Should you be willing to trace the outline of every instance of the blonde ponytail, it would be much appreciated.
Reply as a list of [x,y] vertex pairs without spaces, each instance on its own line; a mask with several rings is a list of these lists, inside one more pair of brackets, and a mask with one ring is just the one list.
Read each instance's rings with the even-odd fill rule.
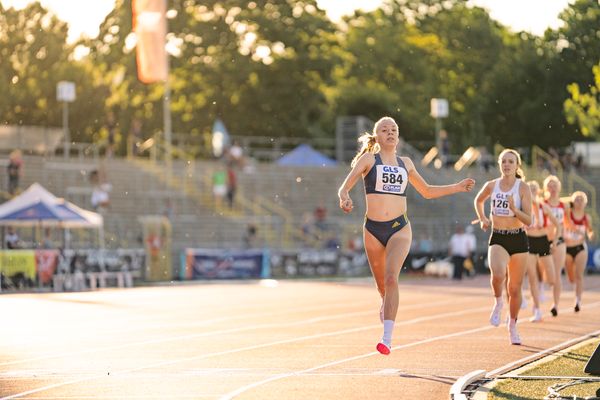
[[354,167],[361,156],[367,152],[374,153],[378,150],[377,147],[379,146],[376,142],[376,135],[377,134],[373,133],[366,132],[358,138],[358,142],[363,143],[360,149],[353,159],[351,163],[351,167]]

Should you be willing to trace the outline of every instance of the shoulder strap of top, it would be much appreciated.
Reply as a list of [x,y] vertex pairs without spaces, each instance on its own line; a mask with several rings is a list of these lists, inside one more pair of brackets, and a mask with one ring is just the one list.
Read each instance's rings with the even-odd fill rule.
[[499,184],[500,180],[495,178],[494,183],[493,191],[500,191]]
[[396,157],[397,158],[398,166],[402,167],[402,168],[406,169],[405,163],[404,162],[398,154]]
[[374,155],[375,159],[375,163],[374,165],[382,164],[382,162],[381,157],[379,153],[375,153]]
[[520,193],[520,189],[522,180],[518,178],[517,178],[515,182],[515,183],[511,189],[511,192],[514,193],[518,194]]

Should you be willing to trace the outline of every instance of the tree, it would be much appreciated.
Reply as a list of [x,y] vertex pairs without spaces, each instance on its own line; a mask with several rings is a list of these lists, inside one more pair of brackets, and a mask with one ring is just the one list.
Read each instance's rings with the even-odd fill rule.
[[[273,137],[323,135],[324,116],[328,107],[322,90],[329,80],[334,63],[335,27],[317,7],[314,0],[301,3],[290,0],[281,2],[225,0],[200,1],[192,0],[176,0],[168,4],[178,13],[168,23],[168,40],[175,56],[170,58],[172,95],[171,102],[174,131],[194,135],[209,133],[216,118],[221,118],[232,134],[269,136]],[[91,49],[90,60],[102,71],[110,91],[106,106],[116,109],[122,126],[127,126],[135,113],[141,116],[147,129],[160,132],[162,125],[162,106],[163,84],[143,85],[137,81],[134,52],[131,44],[131,10],[129,1],[119,0],[114,11],[108,15],[101,27],[99,37],[88,44]]]
[[578,84],[574,83],[570,84],[567,88],[572,97],[565,100],[564,106],[567,119],[570,124],[577,123],[582,134],[587,137],[591,137],[597,140],[600,140],[600,63],[593,67],[593,72],[595,85],[590,87],[590,93],[582,93]]
[[333,104],[338,104],[338,113],[358,113],[376,119],[383,115],[391,115],[399,122],[403,137],[414,142],[426,140],[429,145],[434,143],[434,121],[429,115],[430,99],[436,97],[448,98],[450,105],[450,116],[445,122],[450,132],[456,151],[461,151],[466,145],[485,141],[481,118],[485,95],[481,90],[503,46],[501,27],[490,19],[486,11],[480,8],[468,8],[464,1],[457,0],[448,2],[391,0],[384,3],[380,9],[369,13],[359,12],[345,20],[347,27],[342,45],[347,55],[342,66],[338,72]]
[[483,117],[489,94],[485,91],[486,84],[490,79],[490,75],[506,47],[503,39],[506,35],[506,29],[491,19],[487,11],[479,7],[469,7],[465,1],[455,1],[452,6],[441,7],[429,6],[430,11],[417,19],[417,24],[423,32],[436,35],[442,44],[444,51],[436,54],[434,59],[436,66],[435,72],[436,96],[449,99],[450,115],[445,123],[455,153],[460,153],[471,145],[488,145],[489,131],[485,129]]
[[497,143],[509,147],[530,146],[535,144],[545,147],[558,144],[555,137],[548,134],[552,121],[548,106],[547,88],[550,83],[547,67],[553,55],[543,51],[543,42],[541,38],[523,32],[516,34],[507,32],[505,36],[505,48],[499,55],[497,62],[492,68],[483,89],[485,95],[483,118],[486,130],[490,140],[489,145]]
[[56,99],[56,86],[59,81],[66,80],[75,82],[77,90],[77,101],[70,106],[76,118],[70,118],[71,139],[78,141],[84,140],[84,131],[94,117],[94,112],[85,113],[81,111],[91,108],[95,109],[98,105],[93,96],[88,95],[91,91],[90,71],[70,58],[73,46],[66,44],[67,25],[35,1],[21,10],[0,8],[0,57],[3,61],[0,65],[0,75],[6,78],[0,80],[0,90],[3,94],[0,98],[0,112],[3,124],[54,126],[62,126],[62,107]]
[[582,132],[578,131],[578,126],[568,124],[564,111],[564,102],[570,97],[567,87],[574,82],[584,88],[593,85],[592,67],[600,61],[600,3],[596,0],[577,0],[573,4],[569,4],[559,16],[564,25],[556,31],[547,31],[545,35],[545,46],[544,51],[551,55],[546,66],[547,83],[544,95],[544,100],[547,107],[547,129],[545,135],[556,145],[568,145],[571,141],[583,139]]

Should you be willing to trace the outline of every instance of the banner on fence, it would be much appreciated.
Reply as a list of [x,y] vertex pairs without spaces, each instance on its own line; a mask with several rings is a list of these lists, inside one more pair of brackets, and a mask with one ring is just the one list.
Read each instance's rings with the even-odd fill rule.
[[600,247],[591,247],[588,249],[589,253],[587,268],[588,270],[596,272],[600,272]]
[[268,278],[270,274],[269,269],[269,256],[267,250],[234,250],[230,251],[226,250],[204,249],[186,249],[182,255],[180,275],[180,279],[247,279]]
[[55,272],[57,268],[59,260],[59,250],[35,250],[35,259],[37,267],[38,277],[40,284],[46,284],[50,283]]
[[35,250],[2,250],[0,253],[0,272],[6,276],[13,276],[20,273],[32,280],[36,280],[36,267]]

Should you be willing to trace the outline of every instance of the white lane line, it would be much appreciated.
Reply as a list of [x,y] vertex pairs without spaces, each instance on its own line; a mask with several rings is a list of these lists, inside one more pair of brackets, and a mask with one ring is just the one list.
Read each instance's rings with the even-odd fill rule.
[[[249,390],[267,383],[286,378],[300,375],[320,369],[339,364],[373,356],[379,355],[378,351],[369,353],[340,360],[324,364],[303,370],[284,374],[279,374],[245,386],[222,396],[219,400],[229,400]],[[492,326],[488,325],[482,327],[455,333],[431,338],[403,345],[392,347],[392,350],[397,350],[412,347],[418,345],[446,339],[497,328]],[[600,301],[595,303],[590,303],[587,307],[592,308],[600,305]],[[511,365],[516,364],[523,360],[531,358],[531,356],[507,365]],[[596,334],[600,331],[596,331],[590,335]],[[572,340],[576,341],[581,338]],[[489,307],[484,308],[489,310]],[[490,374],[494,372],[493,370]]]
[[[323,321],[340,319],[377,313],[373,310],[340,314],[335,314],[323,317],[315,317],[294,322],[252,325],[229,329],[185,335],[167,337],[142,341],[137,341],[111,346],[91,348],[87,350],[82,350],[74,352],[59,352],[46,355],[0,363],[0,367],[4,366],[13,365],[55,358],[63,358],[87,354],[117,350],[132,347],[171,342],[225,334],[252,330],[276,328],[290,327]],[[403,307],[402,310],[419,309],[448,304],[448,300],[438,302],[419,304]],[[216,321],[227,320],[227,318],[222,318],[195,324],[195,326],[202,326],[209,325]],[[294,309],[293,312],[304,312],[314,309],[311,307],[306,309]],[[267,313],[257,314],[253,317],[270,316],[271,314]],[[236,317],[229,317],[230,320]]]
[[[330,332],[275,341],[207,354],[150,364],[143,366],[115,372],[111,375],[125,374],[151,368],[156,368],[186,362],[199,360],[219,356],[254,350],[285,344],[327,337],[359,332],[374,329],[381,329],[381,323],[372,325],[359,327]],[[107,375],[103,373],[53,384],[30,390],[1,398],[0,400],[5,400],[17,398],[72,384],[104,378]],[[467,314],[489,309],[489,307],[480,307],[474,309],[438,314],[426,317],[422,317],[397,323],[396,325],[410,325],[425,321]],[[429,339],[393,348],[398,349],[408,347],[419,344],[427,343],[434,340]],[[365,357],[365,354],[351,359],[347,359],[342,362],[344,362]],[[297,373],[287,373],[280,377],[292,376]],[[315,369],[311,368],[302,372],[309,372]],[[448,337],[456,336],[457,334],[445,335]],[[369,356],[380,353],[376,352],[366,355]],[[332,366],[341,362],[335,362],[331,364]],[[488,329],[493,328],[490,326],[484,329]],[[473,331],[482,330],[480,328]]]
[[396,375],[400,373],[402,371],[398,369],[383,369],[371,374],[366,374],[364,373],[359,375]]
[[[295,372],[276,375],[268,378],[242,387],[236,390],[222,396],[219,400],[229,400],[249,390],[274,381],[304,374],[317,370],[344,363],[370,357],[377,355],[380,356],[380,352],[369,352],[371,353],[364,354],[335,361]],[[392,350],[398,350],[412,347],[437,341],[470,334],[496,328],[490,325],[477,328],[434,337],[427,339],[407,344],[392,347]]]

